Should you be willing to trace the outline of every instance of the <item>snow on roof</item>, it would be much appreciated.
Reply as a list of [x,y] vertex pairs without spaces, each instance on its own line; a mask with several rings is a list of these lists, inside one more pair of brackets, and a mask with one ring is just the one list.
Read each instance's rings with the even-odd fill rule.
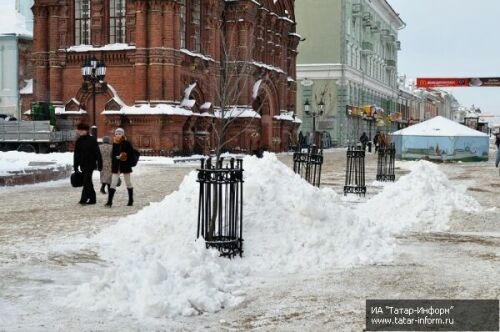
[[79,111],[66,111],[65,106],[56,106],[55,109],[55,114],[84,114],[88,113],[84,110],[80,108]]
[[22,94],[33,94],[33,79],[28,79],[30,80],[24,80],[26,84],[26,86],[21,89],[20,89],[19,93]]
[[184,91],[184,97],[180,104],[181,108],[182,107],[192,108],[196,102],[197,101],[193,99],[189,99],[190,94],[197,84],[196,82],[190,84],[189,85]]
[[255,99],[257,98],[259,89],[262,82],[262,79],[258,79],[260,80],[256,81],[253,87],[253,89],[252,98]]
[[113,98],[119,105],[123,107],[123,106],[127,106],[124,101],[120,98],[115,89],[110,83],[107,83],[107,87],[111,90],[113,94]]
[[28,30],[26,27],[26,21],[25,17],[15,10],[13,6],[0,5],[0,11],[2,14],[2,18],[0,21],[0,35],[9,35],[24,36],[29,38],[33,38],[33,31]]
[[[237,118],[235,117],[244,118],[255,118],[259,119],[261,118],[260,114],[259,114],[251,108],[242,106],[227,106],[231,109],[224,112],[224,118]],[[222,115],[220,110],[216,110],[214,113],[217,118],[221,118],[223,116]]]
[[391,135],[414,136],[462,136],[471,137],[469,136],[487,137],[488,135],[460,124],[454,121],[448,119],[441,116],[437,116],[429,120],[416,124],[404,129],[395,132]]
[[204,113],[193,113],[193,116],[206,117],[215,117],[215,115],[211,113],[207,112],[202,112]]
[[257,66],[263,68],[273,71],[275,71],[279,73],[285,74],[285,73],[282,69],[269,65],[260,62],[254,61],[253,60],[252,64]]
[[210,102],[206,102],[200,106],[200,109],[205,110],[210,109],[210,108],[212,105],[212,103]]
[[288,112],[284,110],[283,109],[280,113],[280,115],[274,116],[275,119],[280,120],[296,122],[295,120],[294,113],[292,112]]
[[103,111],[102,114],[113,115],[113,114],[128,115],[158,114],[173,115],[192,116],[193,112],[180,107],[175,105],[167,104],[160,104],[153,106],[150,104],[140,104],[142,105],[128,106],[124,106],[118,111]]
[[191,56],[201,58],[201,59],[214,62],[214,59],[212,57],[204,55],[200,53],[196,53],[188,50],[186,49],[180,49],[180,52],[187,54]]
[[192,108],[195,105],[196,101],[197,100],[191,99],[183,99],[180,104],[180,107]]
[[115,43],[113,44],[109,44],[99,47],[95,47],[92,45],[80,45],[72,46],[66,49],[67,52],[78,52],[99,51],[110,51],[121,50],[136,49],[136,46],[125,44],[127,43]]

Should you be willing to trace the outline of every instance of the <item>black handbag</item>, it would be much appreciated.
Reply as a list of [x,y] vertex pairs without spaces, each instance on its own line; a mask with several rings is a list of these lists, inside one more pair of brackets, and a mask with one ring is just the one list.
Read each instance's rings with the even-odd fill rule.
[[72,187],[82,187],[83,185],[83,174],[81,173],[82,172],[76,171],[71,174],[70,179]]

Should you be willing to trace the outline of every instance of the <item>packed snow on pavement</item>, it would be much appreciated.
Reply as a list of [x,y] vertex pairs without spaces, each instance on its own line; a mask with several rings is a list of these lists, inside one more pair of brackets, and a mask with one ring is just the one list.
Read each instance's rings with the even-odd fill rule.
[[[434,164],[423,161],[414,163],[410,173],[393,184],[387,185],[381,193],[353,210],[342,205],[337,194],[329,188],[318,189],[310,185],[277,160],[276,155],[266,154],[263,159],[245,157],[244,257],[231,260],[220,258],[215,250],[206,250],[202,241],[193,242],[193,228],[197,215],[197,197],[199,186],[196,182],[196,172],[192,172],[184,179],[178,191],[132,215],[122,219],[90,240],[86,245],[90,248],[98,247],[100,257],[111,264],[105,269],[96,269],[95,278],[82,284],[65,299],[59,299],[57,305],[83,307],[142,317],[163,319],[183,315],[195,315],[206,312],[214,312],[240,303],[246,294],[239,293],[240,283],[251,284],[253,277],[265,275],[276,276],[298,273],[313,273],[334,267],[342,267],[388,261],[392,256],[394,235],[409,230],[444,230],[452,209],[474,210],[479,208],[479,204],[465,193],[465,188],[456,188]],[[396,214],[393,206],[408,206]],[[414,197],[422,197],[418,204],[414,204]]]
[[[346,204],[344,196],[338,195],[329,187],[319,189],[310,185],[277,159],[275,154],[265,154],[264,158],[246,157],[244,161],[244,255],[231,260],[220,258],[216,250],[207,250],[201,241],[194,241],[196,223],[199,185],[196,181],[196,170],[189,173],[176,191],[159,202],[152,203],[135,214],[125,217],[92,237],[63,237],[53,244],[51,251],[88,253],[96,252],[99,260],[86,263],[82,262],[51,275],[43,274],[55,282],[50,287],[55,289],[53,298],[45,302],[49,312],[105,312],[113,317],[132,317],[148,324],[149,328],[167,325],[183,317],[212,313],[238,307],[264,277],[278,283],[294,276],[316,276],[329,270],[390,262],[394,258],[395,238],[407,232],[432,232],[446,230],[452,210],[475,212],[480,208],[479,203],[466,193],[466,187],[451,182],[437,165],[423,161],[398,163],[398,167],[407,168],[410,172],[393,183],[384,184],[380,193],[359,204]],[[2,301],[0,296],[0,304],[5,306],[7,315],[21,322],[22,308],[11,307],[9,301]],[[158,158],[149,162],[169,165],[171,160]]]

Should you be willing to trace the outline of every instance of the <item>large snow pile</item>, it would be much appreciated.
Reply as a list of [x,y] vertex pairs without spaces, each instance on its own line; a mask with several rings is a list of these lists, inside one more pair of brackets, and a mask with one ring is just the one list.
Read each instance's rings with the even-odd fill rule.
[[385,184],[383,191],[371,199],[359,209],[359,213],[371,215],[376,222],[383,224],[388,231],[396,233],[407,229],[423,231],[428,230],[440,231],[446,229],[449,218],[453,209],[469,210],[478,209],[480,205],[472,197],[466,194],[466,187],[451,183],[443,172],[439,171],[439,166],[428,161],[408,162],[410,173],[400,178],[397,182]]
[[[62,166],[73,164],[73,153],[62,153],[40,154],[29,153],[13,151],[7,152],[0,152],[0,176],[4,176],[9,174],[9,172],[28,171],[31,169],[50,168],[56,168]],[[53,162],[53,164],[42,165],[35,163],[40,162],[46,163],[49,162]],[[31,162],[33,166],[29,166]]]
[[[460,195],[447,181],[446,177],[429,163],[418,163],[414,171],[365,204],[354,210],[344,206],[335,192],[328,188],[320,189],[311,186],[276,159],[276,155],[266,154],[262,160],[247,156],[244,160],[245,175],[244,236],[244,257],[231,260],[218,257],[218,251],[206,250],[202,241],[194,242],[197,216],[198,189],[195,172],[191,172],[183,181],[178,191],[140,211],[136,215],[128,216],[93,239],[100,248],[100,256],[110,264],[103,273],[81,286],[68,297],[67,303],[88,308],[135,315],[139,317],[170,317],[216,311],[240,302],[242,298],[241,288],[258,276],[277,276],[284,273],[309,273],[331,268],[385,261],[391,258],[393,245],[392,234],[430,217],[447,218],[447,214],[437,212],[444,207],[428,202],[414,205],[406,214],[416,213],[413,219],[389,213],[395,205],[408,203],[409,195],[394,195],[399,190],[412,190],[414,202],[420,200],[422,192],[451,209],[455,201],[443,199],[445,195],[459,199]],[[427,222],[428,229],[442,226],[446,219]],[[424,181],[414,191],[410,185],[416,181]],[[475,205],[469,200],[464,200],[460,206]],[[438,189],[435,193],[425,191],[433,188]]]

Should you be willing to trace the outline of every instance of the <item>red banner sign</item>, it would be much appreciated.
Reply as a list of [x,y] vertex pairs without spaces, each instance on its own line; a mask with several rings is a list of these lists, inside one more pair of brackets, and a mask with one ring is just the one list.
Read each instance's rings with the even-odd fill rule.
[[424,88],[447,87],[500,87],[500,77],[488,77],[486,78],[417,78],[417,88]]

